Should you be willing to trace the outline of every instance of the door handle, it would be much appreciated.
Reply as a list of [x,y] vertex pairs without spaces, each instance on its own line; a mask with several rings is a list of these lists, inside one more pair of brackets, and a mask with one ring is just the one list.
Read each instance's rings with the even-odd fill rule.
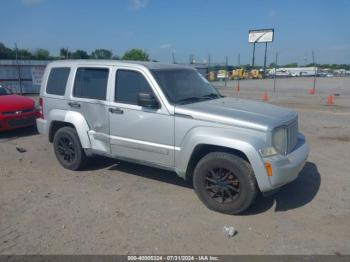
[[80,108],[81,106],[79,103],[75,102],[69,102],[68,105],[73,108]]
[[109,108],[109,112],[115,114],[123,114],[124,112],[122,109],[118,108]]

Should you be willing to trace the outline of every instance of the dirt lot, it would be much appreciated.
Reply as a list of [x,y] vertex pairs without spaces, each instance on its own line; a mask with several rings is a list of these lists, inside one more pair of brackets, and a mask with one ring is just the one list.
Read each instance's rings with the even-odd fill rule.
[[[350,254],[350,79],[318,79],[318,92],[314,96],[306,94],[312,79],[278,80],[278,92],[271,95],[271,80],[241,81],[241,91],[238,95],[233,89],[237,82],[230,82],[227,89],[220,88],[221,93],[260,100],[263,91],[268,90],[272,103],[291,107],[299,112],[300,128],[312,146],[308,162],[297,180],[281,189],[276,195],[265,198],[259,196],[251,209],[239,216],[225,215],[208,210],[197,198],[190,185],[185,183],[173,173],[104,158],[93,158],[85,171],[71,172],[62,168],[55,159],[51,145],[32,128],[0,135],[0,254],[164,254],[168,253],[201,254]],[[234,238],[227,239],[222,231],[225,225],[234,226],[239,232]],[[336,106],[325,106],[325,96],[332,92],[339,92],[340,96],[335,98]],[[16,146],[26,149],[25,153],[18,153]]]

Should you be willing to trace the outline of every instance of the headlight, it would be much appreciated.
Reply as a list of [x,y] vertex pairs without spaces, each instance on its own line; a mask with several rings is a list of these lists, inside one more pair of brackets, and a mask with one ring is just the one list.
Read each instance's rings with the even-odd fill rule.
[[282,154],[286,154],[287,150],[287,131],[286,127],[281,127],[279,128],[278,128],[273,131],[272,140],[272,144],[278,153]]

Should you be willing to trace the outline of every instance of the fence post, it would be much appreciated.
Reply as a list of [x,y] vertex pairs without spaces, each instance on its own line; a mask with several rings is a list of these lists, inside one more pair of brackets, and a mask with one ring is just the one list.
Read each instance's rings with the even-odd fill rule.
[[20,92],[21,96],[23,93],[22,89],[21,76],[21,72],[19,63],[18,58],[18,48],[16,42],[15,45],[15,53],[16,63],[18,71],[18,80]]

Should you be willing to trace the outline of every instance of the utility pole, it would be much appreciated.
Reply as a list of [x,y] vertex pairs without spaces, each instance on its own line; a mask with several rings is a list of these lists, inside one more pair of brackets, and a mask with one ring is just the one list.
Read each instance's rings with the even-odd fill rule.
[[276,90],[276,78],[277,64],[278,56],[278,52],[276,52],[275,62],[274,75],[273,91],[275,94]]
[[22,89],[21,76],[21,72],[19,63],[18,58],[18,48],[16,42],[15,45],[15,54],[16,62],[18,73],[18,80],[20,92],[21,96],[23,94]]

